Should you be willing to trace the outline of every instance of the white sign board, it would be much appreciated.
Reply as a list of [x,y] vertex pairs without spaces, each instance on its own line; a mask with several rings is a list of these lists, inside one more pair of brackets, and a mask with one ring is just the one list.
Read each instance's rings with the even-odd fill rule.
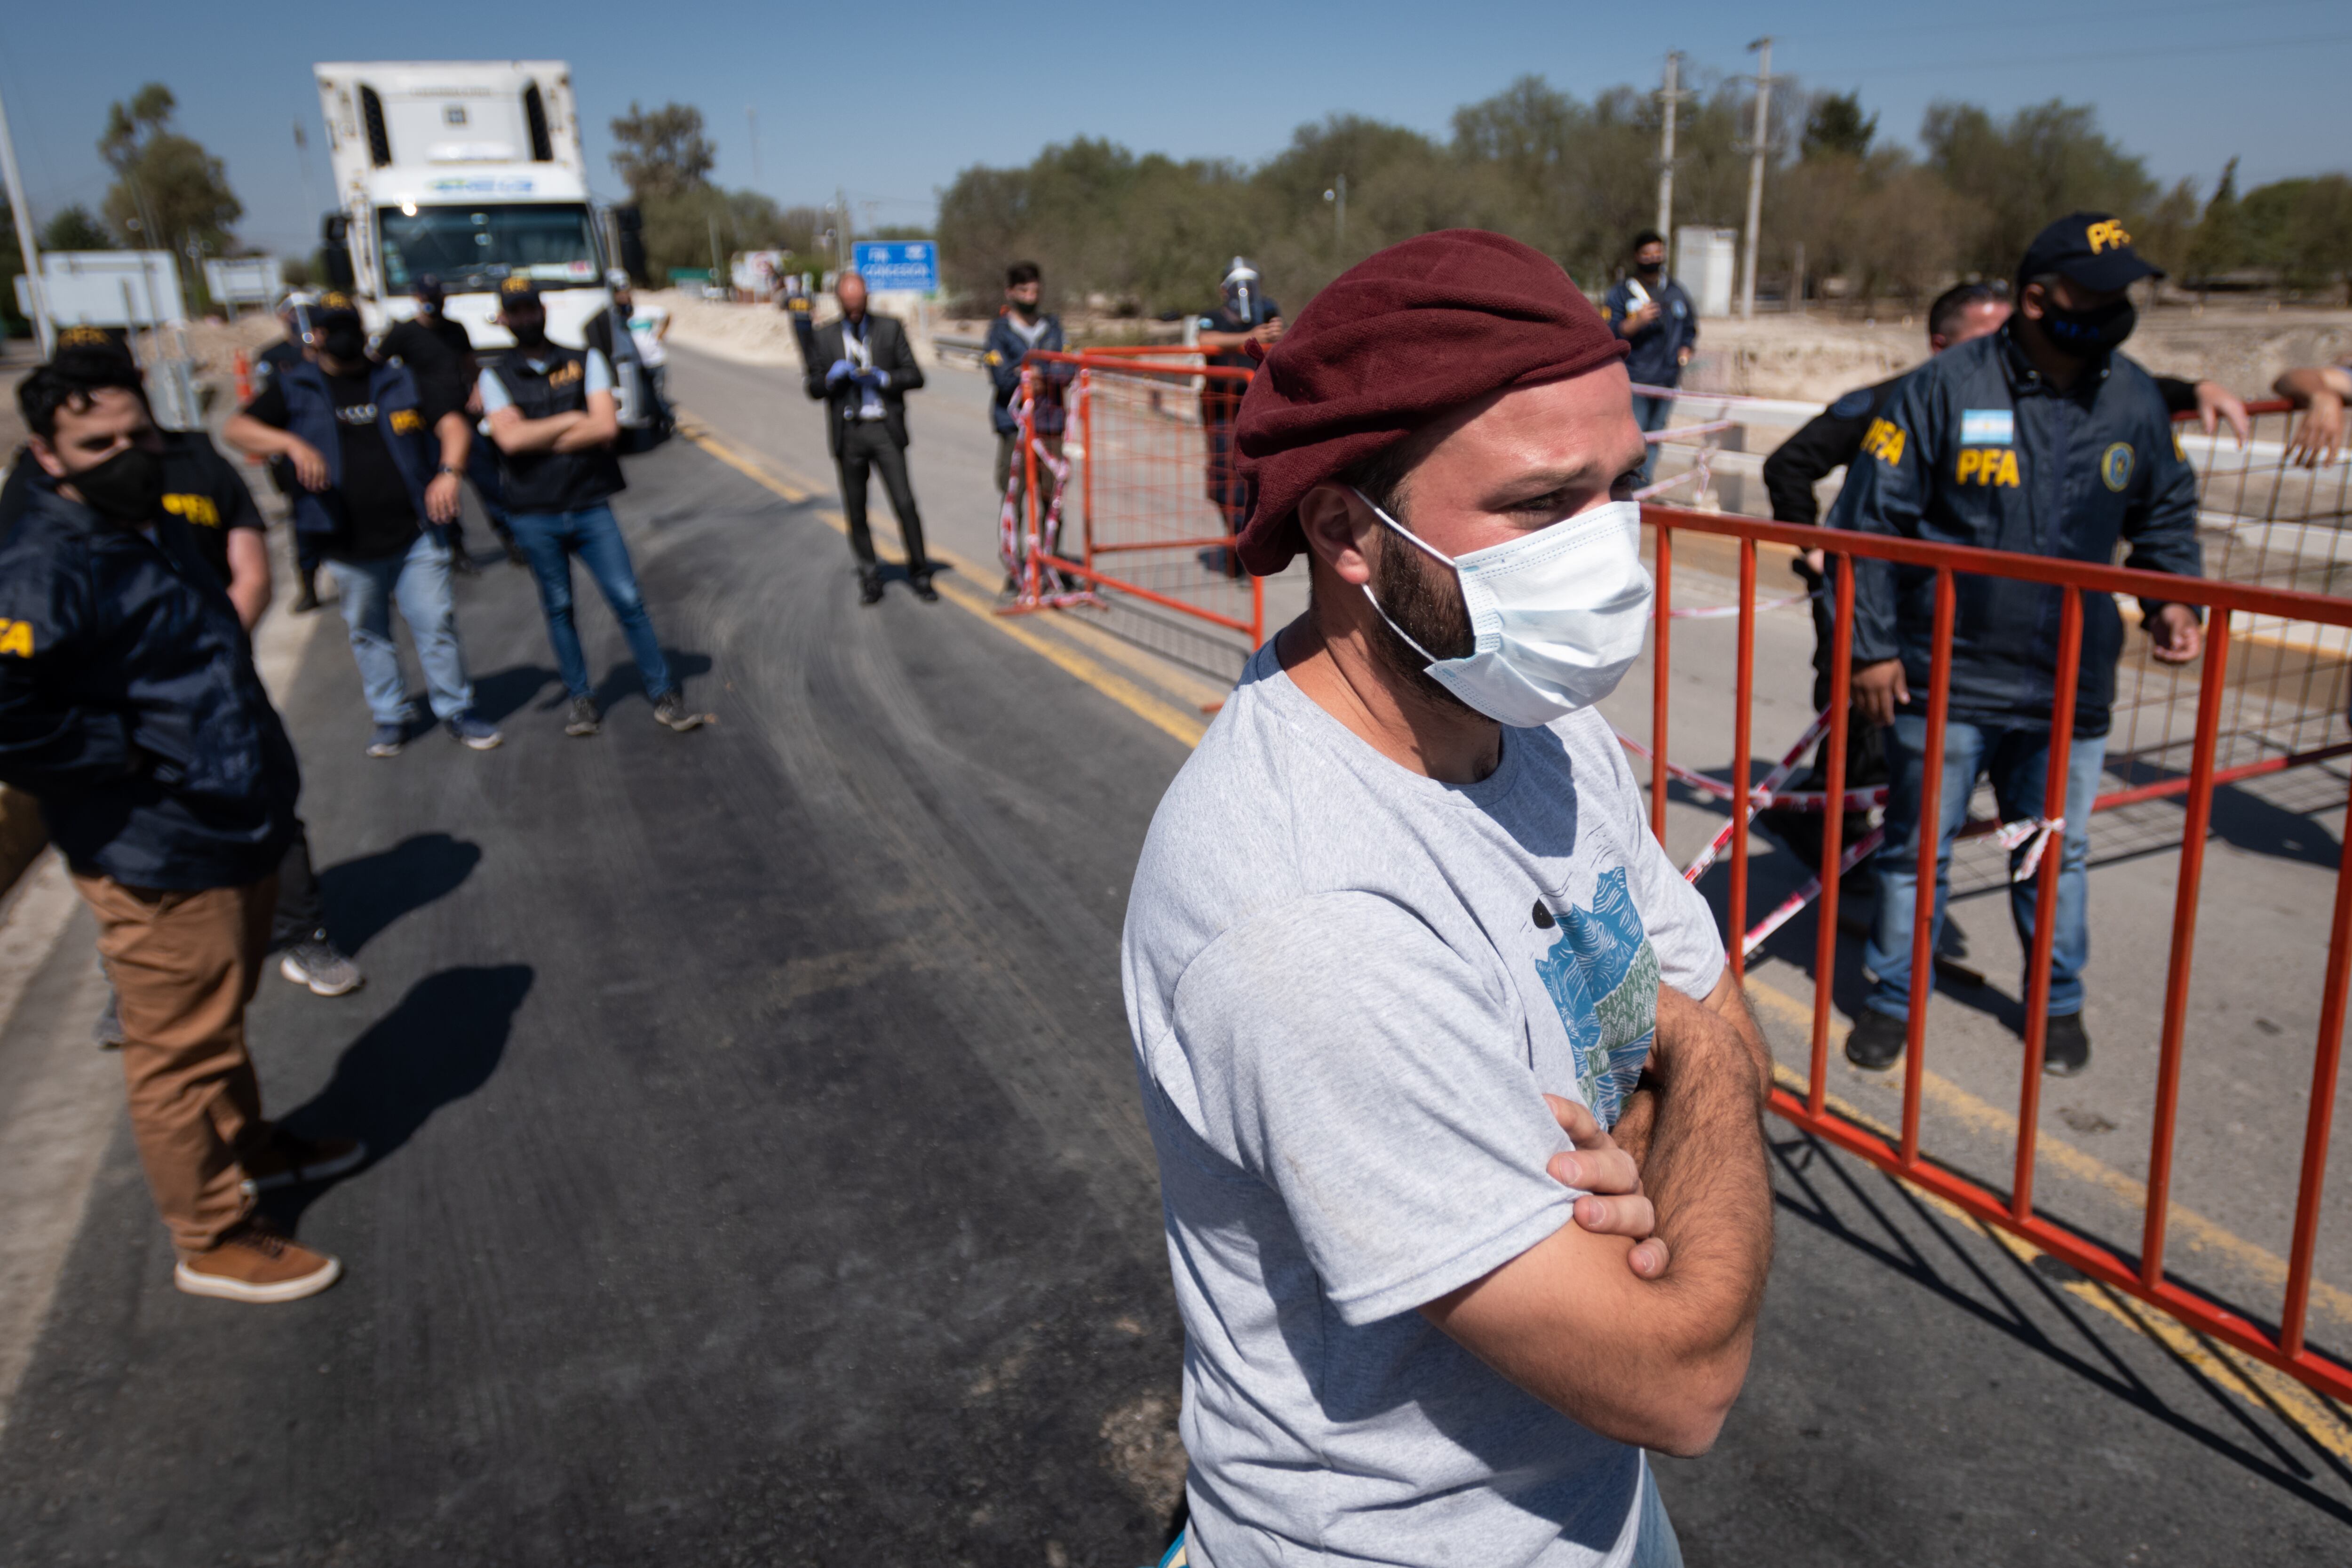
[[[43,289],[51,320],[58,326],[126,327],[187,319],[177,270],[169,253],[154,251],[50,252],[42,257]],[[29,307],[28,291],[21,276],[17,284],[20,301]]]
[[269,305],[282,289],[282,270],[278,258],[263,256],[205,259],[204,268],[206,289],[215,303]]
[[1726,317],[1730,313],[1733,291],[1735,229],[1689,226],[1679,228],[1675,277],[1690,295],[1698,315],[1703,318]]

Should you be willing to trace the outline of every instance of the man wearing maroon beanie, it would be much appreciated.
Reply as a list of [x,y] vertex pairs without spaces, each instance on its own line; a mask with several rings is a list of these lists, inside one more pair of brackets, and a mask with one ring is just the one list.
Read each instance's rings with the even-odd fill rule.
[[1643,457],[1619,343],[1558,265],[1504,237],[1452,230],[1375,255],[1326,289],[1268,355],[1244,398],[1235,437],[1255,496],[1239,552],[1261,575],[1306,556],[1311,607],[1262,649],[1158,810],[1132,890],[1123,951],[1126,993],[1188,1338],[1182,1433],[1191,1461],[1186,1562],[1231,1568],[1314,1561],[1654,1568],[1681,1560],[1641,1449],[1695,1455],[1710,1446],[1743,1381],[1770,1248],[1771,1205],[1760,1128],[1769,1058],[1727,973],[1709,910],[1648,834],[1636,786],[1597,704],[1640,651],[1652,597],[1627,482]]

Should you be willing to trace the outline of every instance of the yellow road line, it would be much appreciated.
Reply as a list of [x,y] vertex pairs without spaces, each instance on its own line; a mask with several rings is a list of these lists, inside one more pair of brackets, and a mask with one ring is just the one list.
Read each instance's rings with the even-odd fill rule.
[[[2191,1250],[2216,1252],[2267,1284],[2283,1289],[2288,1273],[2286,1260],[2175,1202],[2168,1208],[2170,1233]],[[2043,1130],[2037,1130],[2037,1165],[2054,1167],[2145,1212],[2147,1195],[2146,1184]],[[1922,1075],[1922,1096],[1946,1113],[1979,1132],[2013,1143],[2020,1128],[2014,1116],[1929,1069]],[[1751,976],[1747,986],[1752,1000],[1811,1035],[1812,1006]],[[2342,1322],[2352,1323],[2352,1293],[2314,1279],[2311,1289],[2311,1302]],[[1841,1114],[1887,1132],[1832,1096]],[[1802,1079],[1790,1073],[1786,1086],[1798,1095],[1805,1092]],[[1843,1031],[1833,1028],[1832,1050],[1839,1048]]]
[[[2297,1425],[2312,1440],[2341,1458],[2352,1460],[2352,1426],[2294,1378],[2203,1339],[2165,1314],[2140,1311],[2137,1303],[2086,1279],[2063,1287],[2072,1294],[2167,1347],[2220,1386]],[[978,579],[970,565],[949,552],[933,552],[968,581],[934,583],[945,598],[1187,745],[1196,745],[1207,724],[1084,656],[995,613],[995,604],[966,584]],[[2169,1209],[2171,1223],[2192,1249],[2219,1251],[2273,1283],[2284,1283],[2287,1266],[2274,1255],[2177,1204]],[[2036,1140],[2041,1160],[2145,1207],[2145,1185],[2044,1131]],[[2016,1136],[2016,1121],[2000,1109],[1930,1072],[1923,1078],[1922,1091],[1946,1111],[1986,1131]],[[773,476],[700,426],[681,420],[681,434],[712,456],[788,501],[799,505],[814,493]],[[2041,1250],[2023,1239],[1980,1222],[1959,1206],[1906,1183],[1906,1188],[2028,1261]],[[1810,1030],[1811,1007],[1762,982],[1749,979],[1748,992],[1769,1010]],[[2352,1295],[2315,1279],[2311,1301],[2344,1321],[2352,1322]],[[1857,1107],[1831,1095],[1826,1102],[1840,1114],[1885,1134],[1888,1131]],[[1783,1067],[1775,1075],[1792,1092],[1803,1092],[1803,1081]],[[826,510],[816,516],[837,532],[847,531],[841,513]]]
[[[1207,726],[1202,718],[1164,700],[1076,650],[1063,647],[1011,618],[998,615],[992,599],[969,586],[969,582],[983,580],[971,564],[950,552],[932,551],[935,560],[954,569],[955,580],[935,579],[934,585],[941,596],[1184,744],[1195,746]],[[794,505],[806,502],[814,492],[771,474],[762,464],[740,455],[698,423],[681,420],[680,434],[723,463]],[[837,532],[846,533],[846,520],[836,510],[820,510],[816,517]]]
[[[2130,1329],[2161,1343],[2209,1380],[2258,1408],[2268,1409],[2299,1428],[2309,1439],[2341,1458],[2352,1461],[2352,1417],[2290,1375],[2199,1333],[2183,1323],[2095,1280],[2085,1278],[2067,1281],[2060,1288]],[[1982,1220],[1946,1197],[1890,1173],[1913,1196],[1956,1222],[1980,1234],[2029,1267],[2043,1251],[2029,1240]],[[1840,1096],[1827,1094],[1824,1104],[1837,1114],[1893,1142],[1896,1131]],[[1776,1012],[1794,1000],[1751,979],[1748,987]],[[1787,1067],[1775,1064],[1775,1082],[1795,1095],[1805,1092],[1804,1079]],[[2326,1288],[2314,1281],[2314,1300]],[[1923,1080],[1923,1092],[1937,1080]],[[2182,1211],[2173,1210],[2177,1225]]]

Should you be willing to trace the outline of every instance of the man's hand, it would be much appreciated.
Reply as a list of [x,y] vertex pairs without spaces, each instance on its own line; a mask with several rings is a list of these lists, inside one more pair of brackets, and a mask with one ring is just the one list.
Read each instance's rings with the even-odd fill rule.
[[2242,451],[2250,438],[2250,419],[2243,402],[2215,381],[2199,381],[2194,387],[2197,403],[2197,414],[2201,429],[2209,437],[2215,433],[2218,421],[2226,419]]
[[2296,467],[2311,468],[2334,462],[2344,445],[2346,419],[2346,402],[2332,391],[2315,390],[2309,395],[2307,409],[2302,421],[2286,446],[2286,455]]
[[2171,664],[2186,664],[2200,658],[2203,642],[2201,626],[2191,606],[2180,604],[2167,604],[2145,623],[2152,641],[2152,655],[2158,661]]
[[1852,679],[1852,700],[1855,711],[1870,725],[1883,728],[1892,725],[1897,710],[1910,700],[1901,659],[1895,658],[1857,665]]
[[459,511],[459,488],[457,475],[449,473],[440,473],[428,482],[425,492],[425,505],[428,520],[436,524],[446,524],[456,520]]
[[1686,346],[1677,352],[1677,365],[1682,366],[1687,366],[1692,359],[1694,351],[1690,347]]
[[1286,329],[1283,321],[1278,318],[1273,318],[1257,325],[1250,334],[1261,344],[1269,348],[1281,340]]
[[1662,307],[1653,299],[1624,317],[1625,335],[1630,336],[1645,330],[1658,320],[1662,312]]
[[1643,1193],[1633,1157],[1617,1145],[1585,1106],[1547,1093],[1545,1100],[1575,1149],[1554,1155],[1546,1169],[1564,1185],[1583,1189],[1587,1194],[1576,1200],[1571,1210],[1578,1226],[1594,1234],[1632,1237],[1637,1243],[1626,1258],[1628,1266],[1640,1279],[1655,1279],[1664,1274],[1670,1258],[1665,1241],[1655,1236],[1655,1207]]
[[319,451],[301,438],[289,435],[283,455],[291,462],[299,480],[307,489],[313,491],[323,491],[331,488],[331,479],[328,466]]
[[856,365],[847,358],[837,359],[828,369],[825,377],[827,384],[832,385],[856,374]]

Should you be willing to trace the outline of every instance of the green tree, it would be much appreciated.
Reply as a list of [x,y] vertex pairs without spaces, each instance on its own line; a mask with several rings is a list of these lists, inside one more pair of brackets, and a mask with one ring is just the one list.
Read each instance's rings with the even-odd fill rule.
[[164,84],[148,83],[128,101],[111,104],[99,150],[118,176],[103,201],[104,216],[113,231],[137,247],[170,250],[184,269],[193,301],[202,301],[201,275],[187,268],[190,249],[211,255],[232,254],[236,245],[231,229],[244,210],[228,184],[223,162],[208,153],[201,144],[170,129],[176,100]]
[[2236,185],[2237,157],[2232,156],[2225,165],[2214,193],[2208,201],[2190,242],[2187,259],[2191,276],[2203,280],[2250,264]]
[[94,216],[79,205],[71,205],[60,210],[43,226],[38,242],[43,251],[82,251],[117,249],[115,238]]
[[1864,115],[1858,93],[1822,93],[1814,96],[1806,109],[1800,154],[1806,161],[1824,156],[1846,156],[1860,159],[1869,153],[1878,122],[1877,114]]
[[639,203],[709,189],[709,175],[716,161],[716,146],[706,138],[700,110],[672,101],[646,112],[633,99],[627,114],[612,119],[609,129],[619,145],[610,160]]
[[1996,278],[2012,273],[2032,237],[2049,223],[2073,210],[2096,210],[2117,214],[2132,228],[2146,217],[2160,195],[2140,158],[2126,153],[2097,131],[2093,108],[2054,100],[2020,110],[2000,124],[1978,106],[1937,100],[1926,112],[1920,133],[1929,166],[1968,207],[1957,266]]

